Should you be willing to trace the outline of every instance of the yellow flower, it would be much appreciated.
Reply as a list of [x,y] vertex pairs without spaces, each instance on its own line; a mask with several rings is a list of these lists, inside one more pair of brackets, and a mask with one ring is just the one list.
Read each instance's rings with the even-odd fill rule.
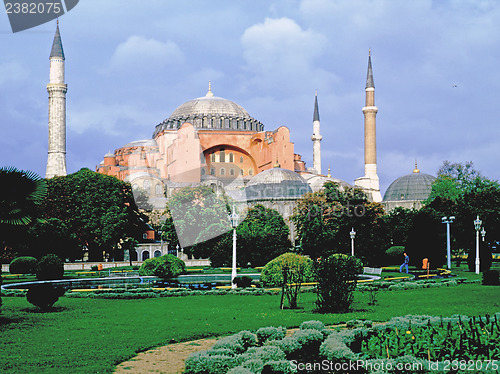
[[413,341],[415,338],[415,336],[412,336]]
[[411,334],[411,331],[406,331],[406,334]]

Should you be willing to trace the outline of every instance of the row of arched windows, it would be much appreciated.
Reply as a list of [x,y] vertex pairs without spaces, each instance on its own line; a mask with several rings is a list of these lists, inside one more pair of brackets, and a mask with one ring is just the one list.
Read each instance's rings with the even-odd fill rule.
[[[226,155],[226,153],[225,149],[220,149],[219,153],[215,152],[214,152],[210,154],[210,158],[211,162],[225,162],[234,163],[235,161],[235,157],[233,153],[234,152],[228,152],[230,153]],[[239,161],[241,163],[245,162],[243,156],[240,156]]]
[[[235,176],[237,172],[234,168],[230,168],[228,171],[229,174],[226,174],[226,169],[224,168],[219,168],[219,172],[218,175],[220,176],[224,176],[228,175],[231,176]],[[211,169],[210,167],[210,175],[215,176],[217,175],[216,168],[212,167]],[[206,175],[206,171],[207,172],[205,168],[201,168],[201,176]],[[253,174],[253,170],[251,167],[248,171],[248,175],[252,176]],[[243,169],[239,169],[239,173],[242,177],[244,175],[244,171]]]

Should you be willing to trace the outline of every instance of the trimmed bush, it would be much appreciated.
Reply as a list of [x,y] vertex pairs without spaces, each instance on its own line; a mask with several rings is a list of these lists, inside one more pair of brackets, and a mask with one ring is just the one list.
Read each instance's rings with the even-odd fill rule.
[[233,279],[233,283],[235,283],[236,284],[238,288],[246,288],[250,287],[252,282],[252,278],[247,276],[238,276]]
[[36,272],[36,268],[38,260],[36,258],[28,256],[24,256],[22,257],[18,257],[13,259],[9,266],[9,272],[12,274],[32,274]]
[[256,332],[257,339],[258,341],[258,345],[263,345],[265,342],[275,340],[280,340],[284,338],[286,333],[286,329],[283,327],[262,327],[264,328],[259,328]]
[[36,270],[36,275],[37,279],[41,280],[45,280],[62,279],[64,272],[64,266],[63,262],[57,255],[53,254],[48,254],[42,258],[37,265]]
[[145,260],[139,269],[139,275],[150,276],[156,276],[165,279],[174,278],[180,274],[186,271],[186,267],[184,261],[171,254],[169,254],[159,257],[155,257]]
[[500,275],[498,270],[490,270],[483,272],[483,276],[482,283],[484,285],[500,285]]
[[344,312],[348,311],[354,297],[353,293],[357,284],[357,275],[363,271],[363,266],[360,260],[355,257],[349,255],[336,253],[326,258],[321,258],[315,264],[318,285],[317,286],[317,292],[318,298],[316,302],[319,310],[325,312]]
[[283,287],[285,295],[288,301],[290,308],[296,308],[301,285],[301,283],[314,281],[314,276],[312,260],[310,258],[294,253],[286,253],[274,259],[266,264],[261,273],[261,282],[266,286]]
[[62,287],[53,285],[49,283],[41,283],[43,284],[31,285],[27,293],[27,301],[43,310],[47,310],[51,308],[56,301],[65,293],[65,289]]

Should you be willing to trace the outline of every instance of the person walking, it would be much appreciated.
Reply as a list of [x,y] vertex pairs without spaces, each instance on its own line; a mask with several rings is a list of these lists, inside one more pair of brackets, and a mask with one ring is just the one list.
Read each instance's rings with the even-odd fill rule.
[[404,262],[400,267],[400,274],[403,270],[403,267],[405,267],[406,271],[407,274],[408,272],[409,257],[406,252],[404,252],[404,256],[405,256]]

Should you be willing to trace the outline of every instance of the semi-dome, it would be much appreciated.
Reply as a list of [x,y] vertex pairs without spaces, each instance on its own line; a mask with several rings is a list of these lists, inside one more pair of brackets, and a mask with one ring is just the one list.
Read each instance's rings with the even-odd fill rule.
[[202,129],[207,130],[211,129],[218,130],[222,129],[232,131],[263,131],[264,127],[262,123],[251,117],[243,107],[232,101],[222,98],[214,96],[209,87],[209,90],[206,96],[191,100],[179,106],[171,115],[171,116],[155,127],[154,137],[164,130],[176,130],[184,123],[189,122],[197,129]]
[[297,173],[290,170],[277,167],[260,172],[254,176],[248,183],[245,190],[247,199],[249,200],[272,199],[295,199],[301,197],[304,193],[312,192],[311,188],[305,179]]
[[388,188],[385,193],[383,201],[403,201],[414,200],[421,201],[427,199],[430,193],[432,188],[431,186],[436,178],[434,176],[424,173],[422,173],[416,168],[413,173],[397,178]]

